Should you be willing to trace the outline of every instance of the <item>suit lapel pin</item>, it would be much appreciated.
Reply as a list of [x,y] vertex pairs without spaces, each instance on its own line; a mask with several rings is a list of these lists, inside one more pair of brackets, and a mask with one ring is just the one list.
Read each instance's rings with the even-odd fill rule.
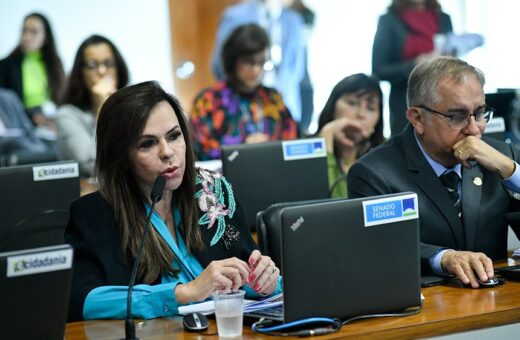
[[473,180],[473,184],[477,186],[481,186],[482,184],[482,179],[479,177],[475,177]]

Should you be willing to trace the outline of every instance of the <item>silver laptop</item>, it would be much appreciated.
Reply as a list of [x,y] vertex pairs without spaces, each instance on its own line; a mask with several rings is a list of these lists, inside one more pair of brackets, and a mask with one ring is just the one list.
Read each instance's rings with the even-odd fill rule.
[[265,317],[286,322],[312,317],[324,317],[344,319],[356,316],[378,313],[397,312],[420,305],[420,271],[418,209],[417,195],[413,192],[356,199],[326,200],[298,205],[293,203],[277,211],[280,225],[281,251],[281,265],[283,273],[284,304],[281,314],[268,310],[263,313],[256,312],[248,316]]
[[1,298],[0,319],[3,323],[0,338],[5,339],[63,339],[66,321],[71,282],[73,249],[68,245],[56,246],[9,252],[0,254],[0,276]]

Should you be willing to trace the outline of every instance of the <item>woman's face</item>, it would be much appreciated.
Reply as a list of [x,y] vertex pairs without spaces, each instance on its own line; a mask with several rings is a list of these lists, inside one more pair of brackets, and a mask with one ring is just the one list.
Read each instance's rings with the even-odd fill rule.
[[166,179],[165,190],[175,191],[181,185],[185,170],[185,161],[186,147],[184,137],[176,115],[170,104],[166,101],[162,101],[153,108],[146,123],[145,127],[137,143],[133,148],[130,154],[130,159],[131,169],[135,177],[137,184],[145,196],[149,197],[154,182],[160,174]]
[[117,72],[116,61],[111,48],[107,43],[100,43],[98,44],[90,45],[86,47],[83,53],[83,58],[84,62],[83,67],[83,75],[86,86],[89,90],[102,79],[109,77],[117,82]]
[[355,93],[347,93],[343,95],[336,101],[334,115],[334,120],[342,117],[346,117],[351,120],[355,120],[367,129],[367,131],[373,131],[378,122],[381,117],[380,106],[380,99],[378,95],[371,93],[364,93],[357,92]]
[[236,65],[236,72],[235,70],[236,77],[239,83],[239,87],[242,91],[247,92],[252,92],[261,84],[261,80],[264,72],[263,68],[266,61],[267,55],[267,51],[263,51],[252,55],[239,58]]
[[40,50],[44,44],[46,38],[44,25],[42,21],[37,17],[30,17],[25,20],[22,33],[21,40],[21,48],[24,53],[33,52]]

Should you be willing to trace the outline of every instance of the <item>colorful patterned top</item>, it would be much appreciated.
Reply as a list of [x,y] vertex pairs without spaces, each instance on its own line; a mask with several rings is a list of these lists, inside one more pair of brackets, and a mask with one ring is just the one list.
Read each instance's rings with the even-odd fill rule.
[[239,144],[244,142],[248,135],[258,132],[267,134],[271,140],[290,139],[295,139],[298,135],[297,123],[293,120],[279,93],[274,89],[260,85],[256,91],[250,95],[240,93],[226,81],[222,81],[209,88],[205,89],[195,98],[191,116],[191,122],[194,130],[195,150],[199,160],[220,159],[220,146],[226,144]]

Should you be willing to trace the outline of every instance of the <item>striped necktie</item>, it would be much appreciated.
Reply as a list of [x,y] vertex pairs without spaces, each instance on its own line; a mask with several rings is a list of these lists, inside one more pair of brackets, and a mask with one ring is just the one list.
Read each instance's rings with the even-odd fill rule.
[[459,218],[461,218],[461,203],[460,196],[458,191],[460,179],[457,173],[453,171],[448,170],[439,177],[441,181],[446,188],[451,199],[453,204],[458,212]]

